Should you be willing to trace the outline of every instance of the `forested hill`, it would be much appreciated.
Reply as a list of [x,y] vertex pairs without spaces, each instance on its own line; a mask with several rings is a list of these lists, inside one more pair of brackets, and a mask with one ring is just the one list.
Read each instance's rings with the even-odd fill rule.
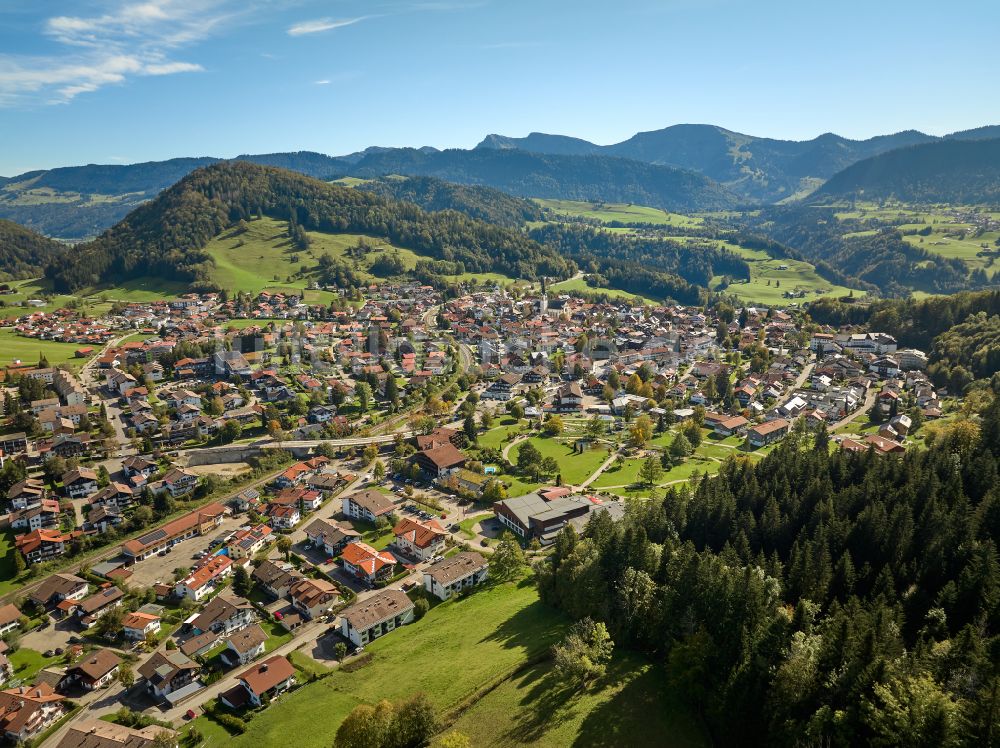
[[558,537],[552,553],[535,566],[541,598],[577,620],[587,616],[606,623],[617,646],[643,651],[665,668],[673,690],[701,717],[716,746],[996,746],[1000,727],[1000,488],[1000,381],[983,391],[981,418],[962,415],[927,432],[926,449],[912,448],[898,458],[833,449],[824,428],[811,435],[800,427],[759,462],[737,456],[726,460],[717,476],[670,487],[665,494],[633,506],[622,522],[613,523],[605,512],[595,514],[581,540],[569,528]]
[[575,271],[575,265],[518,232],[472,219],[458,212],[427,213],[411,203],[397,201],[336,184],[330,184],[289,171],[242,162],[224,162],[195,171],[94,240],[82,245],[45,271],[59,291],[71,291],[98,283],[148,275],[194,282],[207,280],[214,260],[202,250],[210,239],[238,220],[261,214],[289,221],[294,226],[314,231],[360,233],[380,237],[433,258],[461,262],[468,271],[503,273],[510,276],[533,279],[539,276],[566,277]]
[[14,222],[0,219],[0,279],[4,280],[21,279],[39,276],[48,263],[65,252],[65,247],[59,243],[38,234]]
[[345,171],[346,176],[371,177],[393,174],[430,176],[462,184],[485,185],[519,196],[578,200],[635,203],[678,212],[724,209],[737,205],[736,197],[714,181],[693,171],[604,156],[575,156],[540,154],[517,150],[476,149],[471,151],[453,150],[434,152],[412,149],[394,149],[369,154]]
[[867,200],[896,199],[908,202],[971,204],[994,203],[1000,201],[1000,137],[986,140],[948,140],[891,151],[857,163],[836,174],[811,197],[813,201],[858,197]]
[[456,210],[474,218],[510,228],[518,228],[528,221],[538,221],[542,219],[542,209],[533,202],[524,198],[515,197],[499,190],[481,186],[460,185],[430,177],[402,177],[394,176],[370,179],[356,185],[357,189],[375,193],[384,197],[411,202],[428,211]]

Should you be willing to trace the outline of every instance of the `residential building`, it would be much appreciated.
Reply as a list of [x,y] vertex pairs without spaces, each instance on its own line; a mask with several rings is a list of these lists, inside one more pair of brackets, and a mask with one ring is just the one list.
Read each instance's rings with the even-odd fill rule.
[[747,442],[751,447],[758,448],[771,444],[783,438],[788,432],[790,428],[790,423],[786,420],[780,418],[757,425],[747,431]]
[[257,613],[253,606],[245,599],[224,595],[219,595],[208,602],[200,613],[191,624],[191,629],[197,634],[207,631],[211,631],[224,636],[229,635],[250,625],[257,620]]
[[380,517],[390,514],[395,508],[393,501],[383,493],[373,490],[364,490],[342,498],[342,506],[343,512],[346,516],[367,521],[373,523]]
[[198,602],[215,590],[224,579],[233,573],[233,560],[222,553],[211,557],[192,571],[190,575],[175,584],[175,596],[180,597],[186,597],[194,601]]
[[268,525],[260,524],[237,531],[227,545],[227,555],[234,560],[252,557],[264,548],[270,541],[272,530]]
[[223,653],[223,657],[229,661],[230,665],[245,665],[261,656],[264,652],[268,634],[257,624],[252,624],[229,636],[227,646]]
[[65,573],[55,573],[44,579],[34,591],[29,594],[29,598],[38,605],[42,607],[49,607],[65,600],[80,600],[87,596],[88,586],[87,581],[74,575]]
[[176,650],[156,650],[151,657],[139,666],[137,672],[145,680],[147,690],[151,696],[159,700],[167,699],[169,695],[182,689],[193,683],[200,672],[201,667],[181,652]]
[[52,685],[42,683],[35,686],[22,686],[0,691],[0,731],[7,740],[16,743],[24,742],[37,737],[55,723],[65,714],[64,697],[56,693]]
[[472,552],[462,552],[445,558],[426,569],[423,573],[423,582],[425,590],[442,600],[447,600],[455,593],[467,588],[483,583],[488,575],[488,565],[486,561],[480,554]]
[[122,620],[124,635],[127,639],[134,640],[144,640],[148,635],[155,634],[161,629],[161,621],[160,616],[137,611],[126,614]]
[[110,684],[115,678],[120,668],[121,658],[109,649],[102,649],[90,653],[67,669],[66,674],[59,687],[66,685],[80,687],[88,691],[103,688]]
[[340,633],[356,646],[363,646],[401,626],[414,621],[414,604],[403,591],[389,589],[352,605],[340,613]]
[[294,607],[309,619],[313,619],[329,611],[339,600],[339,594],[336,586],[330,582],[322,579],[302,578],[292,585],[289,592]]
[[446,530],[434,519],[423,521],[404,516],[394,528],[395,544],[398,549],[407,555],[425,561],[442,552],[445,548]]
[[89,719],[72,723],[68,726],[65,735],[55,748],[156,748],[158,735],[166,733],[175,740],[172,745],[176,745],[176,732],[157,725],[153,725],[139,729],[135,729],[98,719]]
[[354,530],[343,527],[334,521],[323,519],[315,519],[305,530],[308,540],[315,548],[320,549],[330,557],[335,557],[341,553],[346,544],[360,538],[360,533]]
[[292,687],[295,682],[295,669],[285,657],[276,654],[239,675],[237,687],[222,694],[220,700],[232,708],[239,708],[248,703],[254,707],[260,707],[266,699],[270,699]]
[[378,551],[367,544],[356,540],[346,545],[340,557],[345,571],[370,584],[386,579],[391,577],[395,568],[396,558],[386,551]]

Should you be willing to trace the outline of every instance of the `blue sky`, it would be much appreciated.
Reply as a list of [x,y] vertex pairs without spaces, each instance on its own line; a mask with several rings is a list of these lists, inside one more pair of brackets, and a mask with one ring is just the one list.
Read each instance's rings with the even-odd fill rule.
[[995,37],[1000,24],[1000,2],[981,0],[950,3],[890,0],[828,3],[775,0],[366,0],[0,0],[0,174],[9,176],[31,169],[85,163],[124,163],[184,156],[311,150],[337,155],[372,145],[471,147],[490,131],[519,136],[534,130],[570,134],[605,144],[680,122],[708,122],[755,135],[801,139],[831,131],[857,138],[912,128],[937,134],[1000,122]]

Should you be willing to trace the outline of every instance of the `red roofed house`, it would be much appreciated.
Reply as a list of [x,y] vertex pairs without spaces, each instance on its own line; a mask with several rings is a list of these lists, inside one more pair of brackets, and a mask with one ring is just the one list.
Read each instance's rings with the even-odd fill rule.
[[186,597],[196,602],[201,600],[213,591],[222,579],[233,573],[232,560],[226,555],[220,554],[214,556],[197,568],[187,577],[177,582],[175,588],[175,594],[179,597]]
[[388,552],[376,550],[366,543],[358,541],[350,543],[345,547],[341,557],[345,570],[371,584],[379,580],[391,577],[397,560]]
[[421,521],[405,517],[394,527],[395,543],[397,547],[408,555],[415,557],[422,561],[426,561],[444,550],[447,533],[443,527],[435,520]]
[[61,718],[65,712],[62,696],[56,693],[51,685],[44,683],[37,686],[26,686],[0,691],[0,729],[7,738],[15,743],[29,740],[39,735]]
[[295,669],[285,657],[278,655],[266,659],[238,676],[239,686],[222,694],[220,699],[231,708],[238,708],[248,702],[256,707],[261,706],[265,697],[272,697],[290,688],[295,682]]

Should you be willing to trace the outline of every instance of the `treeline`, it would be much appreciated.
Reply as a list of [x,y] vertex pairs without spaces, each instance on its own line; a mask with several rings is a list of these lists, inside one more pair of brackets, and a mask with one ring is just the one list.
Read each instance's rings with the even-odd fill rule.
[[62,245],[14,222],[0,219],[0,280],[13,280],[37,277],[51,260],[64,254],[66,248]]
[[724,249],[701,245],[694,247],[682,242],[661,238],[637,237],[604,231],[579,224],[548,223],[529,231],[531,237],[541,243],[554,248],[564,255],[573,258],[581,266],[583,258],[595,258],[599,261],[613,260],[679,276],[689,283],[707,288],[713,276],[728,275],[733,278],[750,280],[750,270],[747,262],[734,253]]
[[332,185],[288,171],[241,162],[227,162],[199,169],[93,241],[83,245],[63,262],[50,264],[45,273],[60,291],[72,291],[98,282],[152,275],[183,281],[208,281],[214,260],[202,250],[209,240],[233,223],[261,215],[288,220],[306,230],[333,233],[359,233],[380,237],[436,259],[462,263],[469,272],[498,272],[513,277],[533,280],[543,275],[556,278],[570,277],[576,266],[518,232],[485,223],[453,211],[430,214],[409,203],[395,201],[338,185]]
[[953,293],[988,283],[984,274],[970,275],[964,263],[959,259],[943,257],[906,242],[896,230],[888,229],[872,234],[851,236],[845,227],[838,223],[833,208],[807,207],[771,207],[747,216],[749,226],[781,243],[799,251],[805,259],[815,263],[821,261],[835,268],[847,278],[857,278],[869,288],[876,288],[885,296],[907,296],[912,288],[938,293]]
[[473,186],[457,184],[430,177],[390,177],[372,179],[360,184],[356,188],[388,198],[412,203],[427,211],[456,210],[478,220],[513,229],[522,227],[525,222],[542,220],[542,210],[537,204],[527,199],[513,196],[499,190],[477,185]]
[[717,476],[669,490],[662,499],[631,505],[625,519],[617,524],[598,513],[580,540],[569,530],[558,538],[553,554],[539,565],[537,577],[541,598],[579,620],[587,616],[606,622],[617,644],[642,651],[665,667],[674,689],[702,719],[717,745],[939,746],[995,745],[1000,738],[1000,491],[1000,402],[993,400],[980,424],[966,419],[939,430],[928,448],[893,458],[828,449],[826,436],[795,433],[759,463],[737,457],[727,460]]

